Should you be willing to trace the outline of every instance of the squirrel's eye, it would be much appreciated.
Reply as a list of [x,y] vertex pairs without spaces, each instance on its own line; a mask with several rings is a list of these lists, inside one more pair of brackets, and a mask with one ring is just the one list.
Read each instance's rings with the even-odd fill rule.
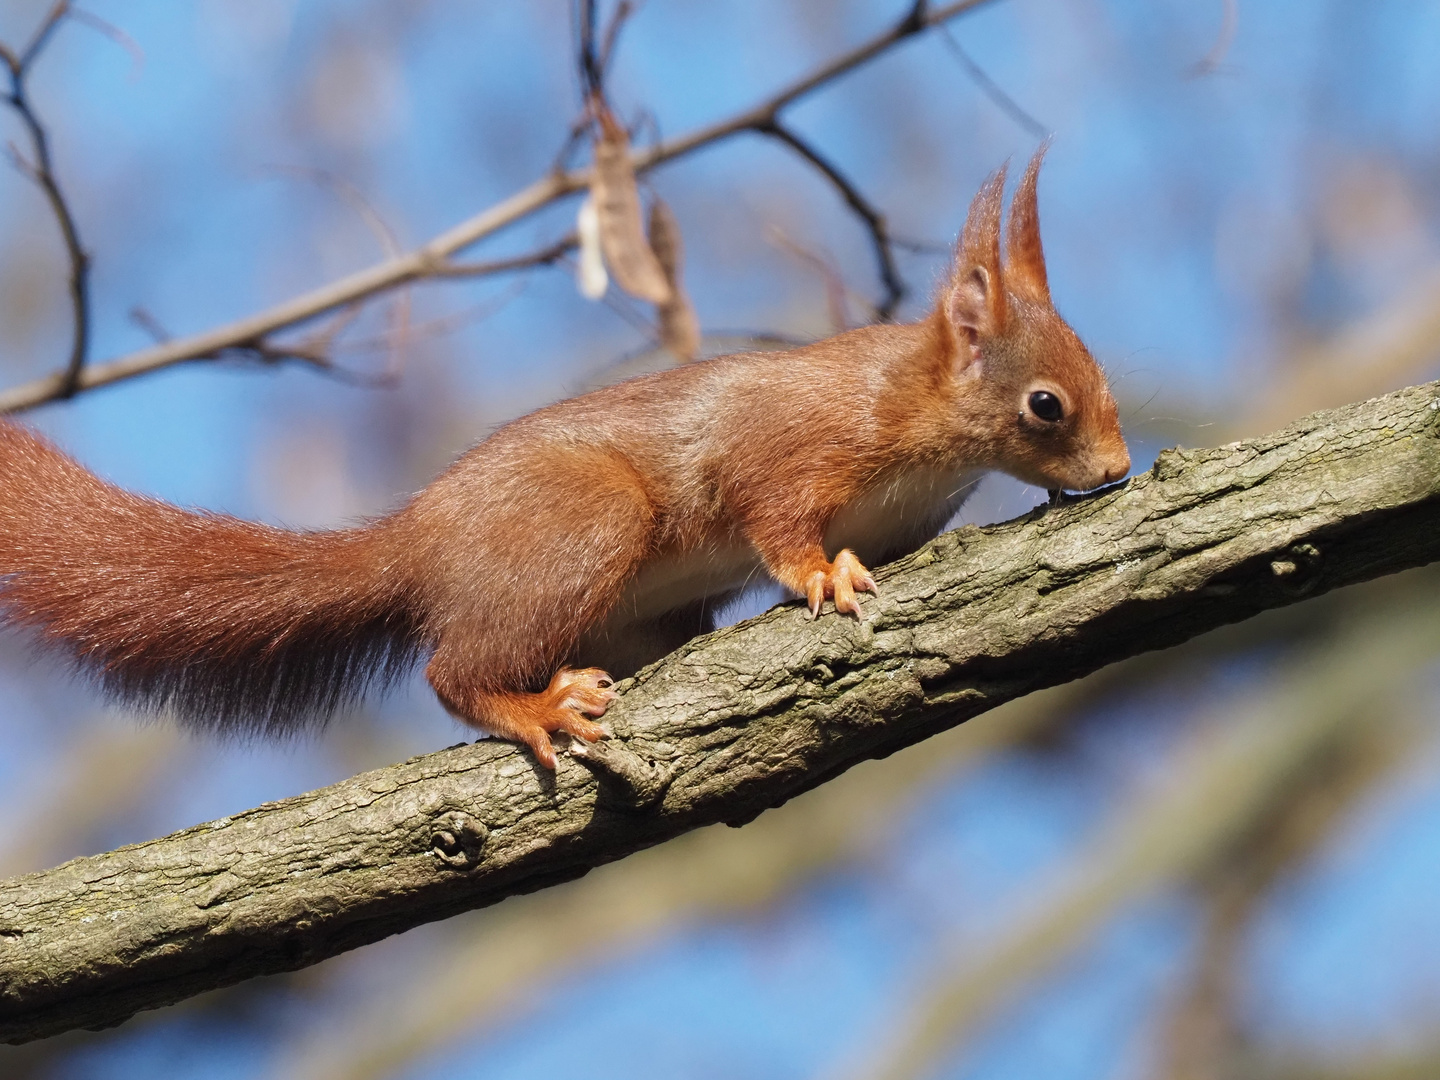
[[1057,396],[1045,391],[1035,391],[1029,395],[1028,406],[1031,412],[1040,419],[1049,422],[1059,422],[1063,416],[1063,407]]

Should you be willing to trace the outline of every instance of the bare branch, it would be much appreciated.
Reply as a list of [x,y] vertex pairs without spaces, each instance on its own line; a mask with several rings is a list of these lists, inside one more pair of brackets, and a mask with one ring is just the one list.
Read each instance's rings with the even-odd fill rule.
[[23,77],[43,50],[55,31],[70,12],[70,5],[67,0],[59,0],[52,7],[20,55],[18,74]]
[[1239,0],[1222,0],[1222,22],[1216,39],[1208,53],[1188,70],[1187,76],[1191,78],[1200,78],[1217,72],[1234,41],[1238,28]]
[[628,17],[633,13],[634,7],[628,0],[621,0],[614,12],[604,34],[598,57],[598,65],[602,80],[609,69],[613,59],[620,32]]
[[143,50],[135,39],[118,27],[97,15],[72,5],[69,9],[68,17],[72,21],[85,26],[103,35],[126,51],[131,59],[131,68],[130,77],[132,81],[138,78],[145,64],[145,55]]
[[832,332],[838,333],[850,328],[847,298],[850,293],[842,275],[829,258],[811,251],[793,239],[779,226],[772,224],[766,227],[766,237],[819,275],[824,285]]
[[[277,166],[277,171],[310,179],[331,192],[355,211],[375,238],[387,258],[399,258],[403,251],[396,233],[384,217],[354,184],[325,170],[292,166]],[[411,315],[411,288],[398,289],[391,310],[390,358],[387,370],[378,377],[385,386],[393,385],[399,378],[403,367]],[[358,315],[358,307],[348,309]]]
[[[415,925],[553,884],[705,824],[744,822],[870,757],[884,756],[1016,697],[1311,595],[1440,559],[1440,382],[1307,418],[1260,439],[1205,451],[1166,451],[1147,475],[995,527],[951,532],[883,572],[881,597],[865,600],[865,622],[830,617],[814,623],[795,603],[701,638],[623,684],[606,720],[613,737],[565,756],[554,775],[537,768],[522,749],[490,741],[463,745],[156,840],[16,879],[0,887],[0,1038],[21,1042],[74,1027],[112,1024],[136,1012],[266,972],[295,969]],[[1391,659],[1430,646],[1418,630],[1381,654]],[[1347,661],[1365,667],[1389,637],[1377,635]]]
[[[1396,684],[1405,685],[1404,672],[1368,670],[1347,686],[1332,662],[1313,655],[1304,660],[1307,690],[1318,682],[1329,688],[1323,704],[1345,719],[1328,739],[1319,740],[1309,763],[1289,778],[1277,777],[1270,804],[1194,876],[1203,906],[1201,933],[1185,988],[1163,1024],[1163,1065],[1158,1074],[1166,1080],[1214,1080],[1244,1072],[1232,1069],[1249,1034],[1239,996],[1241,948],[1259,909],[1281,877],[1301,864],[1346,820],[1350,809],[1416,747],[1418,729],[1393,702]],[[1337,643],[1325,647],[1329,653],[1352,655],[1377,634],[1394,633],[1397,611],[1393,607],[1342,630]]]
[[[182,363],[216,357],[229,349],[260,340],[273,333],[302,324],[333,310],[412,282],[441,276],[454,255],[560,199],[589,187],[589,170],[555,171],[402,256],[374,265],[261,312],[214,329],[143,349],[104,363],[86,365],[75,381],[76,391],[100,387]],[[994,1],[958,0],[939,8],[924,7],[918,20],[915,9],[891,29],[829,62],[750,109],[667,142],[631,153],[636,172],[643,172],[743,132],[756,131],[773,122],[781,110],[915,35]],[[0,392],[0,413],[23,410],[65,396],[68,381],[62,372]]]
[[898,274],[884,216],[864,197],[844,173],[805,141],[776,119],[757,126],[756,130],[785,144],[816,168],[839,192],[853,212],[864,222],[870,234],[880,277],[885,289],[885,297],[875,309],[877,318],[889,322],[906,291],[906,286]]
[[[504,307],[523,291],[525,283],[521,278],[500,294],[470,305],[460,310],[413,325],[407,330],[411,337],[437,337],[446,335],[462,327],[487,318]],[[389,351],[394,347],[393,332],[360,339],[349,339],[344,342],[343,351],[347,354],[382,351]]]
[[939,35],[971,80],[989,97],[992,102],[1020,126],[1036,138],[1042,140],[1050,136],[1050,130],[1022,107],[1007,93],[972,59],[946,25],[939,28]]
[[910,11],[901,25],[908,27],[915,31],[919,31],[927,25],[928,5],[928,0],[914,0],[911,7]]
[[603,94],[603,74],[596,41],[597,0],[578,0],[577,21],[578,51],[578,64],[582,85],[582,95],[587,101]]
[[147,333],[158,343],[163,343],[171,340],[172,336],[164,326],[148,309],[138,305],[131,308],[127,314],[132,323]]
[[[445,1040],[474,1030],[532,995],[535,985],[701,918],[735,918],[757,913],[794,889],[881,846],[888,826],[923,804],[942,782],[950,783],[1004,748],[1059,725],[1069,705],[1086,698],[1089,686],[1071,684],[1012,703],[912,749],[858,768],[740,829],[701,829],[561,886],[509,903],[453,938],[441,956],[390,970],[384,985],[368,1001],[361,994],[347,998],[347,1007],[300,1033],[294,1045],[271,1061],[270,1080],[382,1080],[401,1075],[412,1060]],[[556,935],[555,926],[587,926],[584,935]],[[330,971],[331,984],[345,973]]]
[[81,243],[75,219],[55,174],[46,130],[28,97],[26,81],[32,66],[60,24],[72,12],[67,0],[60,0],[52,8],[26,47],[18,55],[6,46],[1,54],[10,73],[10,90],[3,98],[18,116],[28,135],[32,150],[32,160],[26,162],[12,147],[12,153],[25,174],[40,188],[59,226],[70,267],[68,285],[71,302],[73,330],[70,353],[64,371],[58,376],[59,384],[52,397],[71,397],[80,387],[80,378],[88,353],[90,330],[89,297],[89,258]]
[[499,275],[553,264],[562,260],[577,247],[578,241],[576,234],[572,232],[558,241],[529,253],[492,260],[472,262],[445,261],[432,270],[428,276],[439,279],[456,278],[473,278]]

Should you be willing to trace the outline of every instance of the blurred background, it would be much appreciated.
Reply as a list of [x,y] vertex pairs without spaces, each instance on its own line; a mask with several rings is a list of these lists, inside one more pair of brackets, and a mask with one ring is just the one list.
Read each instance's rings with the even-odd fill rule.
[[[562,886],[419,929],[288,976],[257,980],[96,1032],[0,1050],[0,1076],[47,1078],[1003,1077],[1008,1078],[1440,1078],[1440,653],[1435,571],[1420,570],[1303,603],[1004,707],[904,753],[860,768],[741,829],[705,829]],[[988,172],[1055,134],[1039,192],[1056,303],[1112,374],[1138,472],[1166,445],[1206,446],[1266,431],[1308,412],[1435,377],[1440,361],[1440,7],[1422,0],[994,0],[824,86],[785,115],[889,219],[906,292],[899,317],[924,314],[971,196]],[[249,314],[425,241],[547,173],[581,112],[573,3],[415,0],[95,0],[85,9],[125,33],[66,21],[35,66],[29,85],[93,266],[96,361]],[[26,416],[108,479],[177,502],[299,527],[329,527],[386,511],[504,420],[641,366],[663,364],[639,304],[583,299],[566,261],[508,276],[421,284],[409,291],[411,332],[394,348],[394,295],[370,305],[333,343],[334,372],[243,357],[195,363],[39,408]],[[14,636],[0,640],[0,876],[36,870],[309,789],[465,738],[418,679],[306,741],[277,746],[194,738],[115,710]],[[711,353],[759,340],[810,340],[868,320],[884,295],[868,233],[821,174],[777,142],[745,134],[663,166],[641,181],[671,205],[686,241],[686,280]],[[735,114],[897,21],[904,0],[644,0],[622,28],[606,85],[612,105],[642,146]],[[62,368],[70,345],[65,252],[43,199],[19,169],[0,168],[0,386]],[[578,199],[566,198],[466,253],[493,259],[550,243],[572,230]],[[1026,512],[1044,493],[991,477],[962,516],[982,524]],[[45,16],[50,0],[0,0],[0,41],[21,45]],[[0,139],[26,147],[15,115],[0,109]]]

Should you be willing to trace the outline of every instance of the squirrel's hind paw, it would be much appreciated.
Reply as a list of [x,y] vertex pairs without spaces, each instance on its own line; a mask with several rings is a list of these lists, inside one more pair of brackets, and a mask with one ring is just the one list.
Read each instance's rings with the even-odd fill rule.
[[586,717],[602,716],[615,696],[608,674],[596,668],[578,669],[561,668],[554,676],[546,689],[538,693],[499,692],[476,695],[467,699],[470,707],[463,710],[455,707],[444,697],[440,698],[453,715],[500,738],[520,743],[530,748],[539,764],[553,771],[558,766],[550,735],[558,731],[590,743],[608,736],[605,729]]
[[[616,694],[610,687],[613,681],[607,673],[597,668],[573,669],[562,668],[553,678],[545,694],[556,707],[574,710],[587,715],[597,717],[603,715]],[[600,730],[595,724],[590,727]],[[589,741],[599,737],[594,735]]]

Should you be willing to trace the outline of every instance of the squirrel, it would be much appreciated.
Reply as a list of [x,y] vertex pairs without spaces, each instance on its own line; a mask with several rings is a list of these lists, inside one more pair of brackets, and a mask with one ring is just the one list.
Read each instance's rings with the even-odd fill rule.
[[986,181],[972,203],[950,273],[929,316],[914,324],[868,325],[791,351],[723,356],[646,375],[540,409],[498,428],[396,511],[359,527],[303,533],[175,506],[113,487],[24,427],[0,420],[0,620],[35,632],[120,700],[205,728],[263,734],[290,732],[395,679],[427,655],[427,679],[449,713],[486,733],[525,744],[544,768],[556,769],[553,732],[592,742],[607,734],[596,722],[615,695],[611,676],[624,677],[710,627],[714,611],[761,570],[806,601],[813,618],[829,598],[838,613],[862,617],[856,593],[878,591],[867,567],[913,551],[944,528],[982,471],[998,470],[1046,489],[1088,490],[1123,478],[1131,464],[1106,376],[1051,302],[1039,230],[1035,189],[1044,147],[1033,157],[1013,197],[1001,260],[1003,167]]

